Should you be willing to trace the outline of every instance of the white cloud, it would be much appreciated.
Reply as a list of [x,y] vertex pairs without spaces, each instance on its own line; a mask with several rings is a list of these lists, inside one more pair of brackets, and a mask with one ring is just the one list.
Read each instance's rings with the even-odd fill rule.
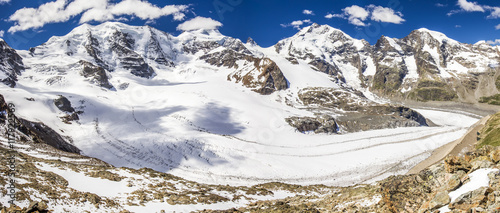
[[459,25],[455,25],[455,28],[461,28],[463,26]]
[[356,5],[353,5],[353,6],[342,9],[347,17],[349,23],[359,26],[366,26],[366,24],[362,21],[365,21],[369,15],[369,12],[363,8]]
[[150,20],[159,18],[163,16],[173,15],[174,20],[182,20],[184,16],[183,12],[189,7],[185,5],[168,5],[161,8],[143,0],[123,0],[115,4],[107,2],[109,0],[57,0],[40,5],[38,8],[24,8],[17,10],[14,14],[10,16],[8,20],[16,23],[7,31],[14,32],[40,28],[49,23],[56,23],[65,22],[77,15],[82,14],[79,22],[82,23],[93,21],[103,22],[104,21],[120,19],[119,16],[128,15],[137,17],[143,20]]
[[355,5],[342,9],[343,13],[339,14],[331,14],[329,13],[324,17],[328,19],[335,18],[343,18],[348,20],[350,24],[358,26],[368,26],[369,24],[364,23],[369,17],[373,21],[400,24],[405,21],[402,17],[404,15],[400,12],[395,12],[393,9],[380,6],[369,5],[364,8],[356,5]]
[[492,11],[490,15],[486,18],[491,18],[495,19],[500,18],[500,7],[485,7],[488,9]]
[[5,31],[4,30],[0,30],[0,38],[4,36]]
[[327,13],[327,15],[325,15],[325,18],[330,19],[335,17],[336,18],[344,18],[346,17],[342,14],[333,14]]
[[283,27],[290,27],[290,26],[296,29],[300,29],[301,26],[307,23],[312,23],[310,19],[305,19],[307,20],[297,20],[292,22],[288,24],[279,24]]
[[462,12],[491,12],[489,16],[486,18],[500,18],[500,7],[497,7],[485,5],[480,5],[476,2],[469,2],[466,0],[458,0],[457,5],[461,8],[458,10],[453,10],[448,13],[448,16]]
[[3,4],[9,3],[11,0],[0,0],[0,5]]
[[311,10],[309,10],[305,9],[305,11],[304,9],[302,13],[308,15],[315,15],[313,11]]
[[189,31],[201,29],[211,30],[212,29],[217,29],[217,28],[222,26],[222,23],[219,22],[210,18],[202,17],[198,16],[183,23],[177,26],[177,30],[184,31]]
[[[460,10],[454,10],[450,11],[447,15],[449,16],[462,12],[490,12],[490,14],[485,18],[492,19],[496,19],[500,18],[500,7],[485,5],[480,5],[476,2],[469,2],[466,0],[458,0],[457,4],[460,8]],[[500,29],[500,25],[498,25],[494,27],[498,30]]]
[[469,12],[483,12],[485,11],[482,6],[478,5],[477,2],[469,2],[466,0],[458,0],[457,5],[463,10]]
[[491,40],[486,41],[486,43],[490,44],[491,45],[500,45],[500,39],[497,39],[493,41]]
[[371,19],[375,21],[382,22],[392,23],[396,24],[400,24],[406,20],[402,18],[402,13],[398,12],[396,12],[392,9],[379,6],[373,6],[371,5],[373,8]]
[[437,3],[434,5],[437,7],[447,7],[448,5],[447,4]]

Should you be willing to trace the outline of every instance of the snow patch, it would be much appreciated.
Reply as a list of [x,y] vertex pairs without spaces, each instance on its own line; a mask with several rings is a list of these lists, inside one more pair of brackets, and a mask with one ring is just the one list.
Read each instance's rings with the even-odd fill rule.
[[473,191],[481,187],[485,187],[489,186],[489,179],[488,174],[492,172],[497,172],[500,170],[496,169],[489,168],[485,168],[483,169],[479,169],[469,174],[470,181],[463,185],[457,189],[449,193],[450,199],[451,197],[451,202],[453,202],[459,197],[463,194],[464,194],[468,192]]

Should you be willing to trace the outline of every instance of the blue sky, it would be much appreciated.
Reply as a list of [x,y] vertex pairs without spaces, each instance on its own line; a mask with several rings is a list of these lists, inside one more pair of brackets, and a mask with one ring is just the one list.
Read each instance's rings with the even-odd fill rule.
[[[436,1],[422,0],[404,1],[394,0],[384,1],[380,0],[352,1],[326,0],[290,0],[286,1],[270,0],[169,0],[32,0],[28,1],[0,0],[0,36],[16,49],[25,49],[42,44],[54,35],[64,35],[82,23],[97,24],[106,21],[118,21],[133,25],[149,25],[175,35],[181,33],[181,29],[189,29],[198,27],[219,28],[220,32],[228,36],[238,38],[245,42],[248,37],[252,37],[259,45],[265,47],[273,45],[281,39],[292,36],[301,28],[313,23],[326,24],[339,29],[356,38],[363,38],[373,44],[383,35],[398,38],[408,35],[412,30],[423,28],[439,31],[460,42],[473,43],[482,40],[490,41],[490,43],[500,45],[500,17],[500,1],[482,0],[440,0]],[[185,22],[184,28],[178,26]]]

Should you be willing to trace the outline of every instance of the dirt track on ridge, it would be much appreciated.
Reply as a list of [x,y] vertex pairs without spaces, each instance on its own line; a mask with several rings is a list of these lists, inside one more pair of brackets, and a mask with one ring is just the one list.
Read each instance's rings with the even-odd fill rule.
[[434,164],[439,162],[449,155],[456,156],[462,154],[468,150],[472,150],[477,141],[477,132],[482,129],[487,121],[491,116],[486,116],[473,125],[463,137],[459,139],[444,145],[433,151],[430,157],[421,162],[408,171],[407,174],[415,174],[428,167]]

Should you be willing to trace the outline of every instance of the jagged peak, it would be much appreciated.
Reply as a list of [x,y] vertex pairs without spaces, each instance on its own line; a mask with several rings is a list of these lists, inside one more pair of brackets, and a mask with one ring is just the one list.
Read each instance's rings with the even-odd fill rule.
[[0,49],[12,49],[7,43],[6,41],[1,38],[0,39]]
[[450,38],[443,33],[441,32],[430,30],[426,28],[422,28],[415,30],[410,33],[409,36],[417,34],[421,36],[430,36],[430,38],[432,38],[436,40],[440,43],[446,43],[456,45],[461,43],[451,38]]
[[385,46],[387,48],[385,45],[387,45],[391,47],[393,47],[389,49],[395,50],[401,53],[404,52],[399,44],[398,45],[399,39],[394,38],[383,35],[382,35],[375,45],[376,46],[380,48]]
[[485,40],[481,40],[477,42],[473,45],[481,45],[488,44],[489,45]]
[[325,34],[330,32],[334,32],[341,33],[349,37],[348,35],[341,30],[330,26],[325,24],[326,25],[320,25],[316,23],[314,23],[311,25],[303,28],[295,35],[302,35],[310,33],[313,34]]
[[498,47],[498,45],[493,45],[484,40],[481,40],[479,41],[474,44],[473,45],[473,46],[477,46],[485,48],[496,47]]
[[253,45],[257,45],[257,43],[250,37],[248,37],[246,43],[247,44]]
[[397,39],[383,35],[377,40],[377,44],[381,43],[382,42],[386,42],[391,43],[391,41],[395,41],[399,40]]

